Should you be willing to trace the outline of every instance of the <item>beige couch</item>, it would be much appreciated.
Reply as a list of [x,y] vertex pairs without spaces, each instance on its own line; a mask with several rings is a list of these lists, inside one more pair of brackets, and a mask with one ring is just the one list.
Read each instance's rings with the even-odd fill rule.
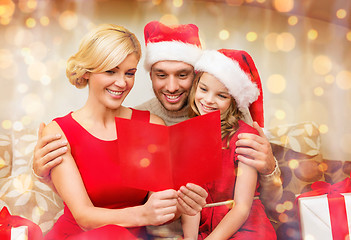
[[[326,181],[332,183],[338,182],[349,176],[350,176],[351,162],[345,162],[325,160],[320,153],[320,137],[317,125],[311,122],[307,122],[298,124],[279,126],[273,129],[268,130],[267,135],[269,136],[274,154],[278,161],[282,174],[282,179],[284,191],[283,196],[279,203],[271,208],[266,210],[276,230],[279,239],[299,239],[299,223],[296,217],[296,209],[294,205],[295,195],[310,190],[310,185],[316,181]],[[63,212],[63,204],[60,198],[50,190],[50,188],[36,179],[32,174],[31,169],[31,163],[34,147],[36,143],[36,129],[24,129],[26,130],[7,132],[0,132],[0,208],[6,205],[13,215],[19,215],[31,220],[40,226],[44,234],[48,232],[52,227],[54,223]]]

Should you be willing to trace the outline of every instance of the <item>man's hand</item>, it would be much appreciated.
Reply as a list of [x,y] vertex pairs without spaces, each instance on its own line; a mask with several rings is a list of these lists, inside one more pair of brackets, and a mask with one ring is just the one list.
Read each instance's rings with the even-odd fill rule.
[[36,175],[39,176],[39,180],[45,183],[50,186],[52,186],[50,174],[51,169],[56,166],[62,162],[62,155],[67,152],[67,140],[61,140],[61,135],[42,136],[42,132],[46,124],[41,123],[39,127],[38,134],[38,140],[36,145],[34,149],[33,164],[33,170]]
[[206,204],[206,199],[208,195],[208,194],[205,189],[195,184],[189,183],[185,185],[187,186],[182,186],[178,191],[178,209],[181,214],[185,214],[188,215],[193,216],[200,212],[202,209]]
[[259,135],[252,134],[248,133],[243,133],[239,134],[238,139],[239,139],[236,144],[237,148],[236,149],[236,153],[240,155],[238,155],[238,160],[257,169],[260,174],[265,175],[272,173],[274,171],[276,163],[272,151],[271,146],[263,131],[257,123],[258,122],[254,122],[253,127],[258,131]]

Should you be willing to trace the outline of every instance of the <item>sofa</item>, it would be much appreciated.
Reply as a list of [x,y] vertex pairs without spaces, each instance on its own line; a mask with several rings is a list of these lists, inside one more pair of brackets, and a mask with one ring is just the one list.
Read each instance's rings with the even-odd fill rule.
[[[316,181],[325,181],[329,183],[338,182],[350,176],[351,166],[351,161],[337,161],[324,159],[320,151],[321,144],[318,126],[312,122],[304,122],[296,124],[282,125],[266,130],[266,134],[270,141],[274,155],[282,172],[281,179],[283,186],[283,196],[277,203],[266,207],[266,212],[277,233],[278,239],[288,240],[293,239],[300,239],[300,230],[295,201],[296,196],[311,189],[311,184]],[[44,234],[50,230],[54,223],[63,212],[63,202],[49,187],[42,183],[32,174],[31,167],[34,147],[37,139],[37,129],[23,129],[19,131],[1,130],[0,135],[0,209],[5,205],[12,215],[18,215],[26,218],[39,225]]]

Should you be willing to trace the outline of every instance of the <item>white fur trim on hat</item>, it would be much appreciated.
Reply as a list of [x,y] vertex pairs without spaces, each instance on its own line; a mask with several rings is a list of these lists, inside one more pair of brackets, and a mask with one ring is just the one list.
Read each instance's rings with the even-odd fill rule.
[[257,99],[259,95],[259,90],[256,84],[253,83],[250,78],[240,67],[238,62],[229,58],[223,54],[217,51],[213,50],[205,50],[199,60],[195,65],[195,70],[209,73],[214,76],[224,84],[227,88],[229,92],[234,98],[239,108],[247,107]]
[[150,71],[153,64],[160,61],[170,60],[171,61],[181,61],[189,64],[194,66],[197,61],[201,55],[202,51],[200,48],[195,45],[178,41],[163,41],[165,42],[148,43],[146,47],[146,52],[144,66],[147,71]]

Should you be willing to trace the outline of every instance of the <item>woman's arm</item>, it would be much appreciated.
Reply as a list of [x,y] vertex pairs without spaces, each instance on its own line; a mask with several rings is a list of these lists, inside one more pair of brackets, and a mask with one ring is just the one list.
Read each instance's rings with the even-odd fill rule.
[[[63,159],[62,163],[53,168],[51,173],[52,181],[61,197],[68,207],[79,225],[86,230],[92,229],[106,225],[113,224],[128,227],[151,225],[157,225],[162,224],[174,218],[176,210],[177,198],[177,192],[174,190],[170,190],[154,193],[144,205],[119,209],[111,209],[94,207],[87,193],[79,171],[71,154],[69,143],[67,152],[63,155]],[[56,122],[52,122],[43,130],[43,136],[60,133],[65,140],[64,134]]]
[[184,215],[182,215],[181,220],[183,233],[184,235],[184,240],[197,240],[198,236],[199,227],[200,221],[200,213],[199,213],[194,216]]
[[244,223],[249,215],[251,208],[256,187],[257,181],[257,173],[256,169],[240,162],[239,161],[238,166],[237,177],[235,185],[234,200],[234,206],[226,215],[221,221],[210,235],[206,238],[207,240],[214,239],[214,240],[227,239],[235,233]]

